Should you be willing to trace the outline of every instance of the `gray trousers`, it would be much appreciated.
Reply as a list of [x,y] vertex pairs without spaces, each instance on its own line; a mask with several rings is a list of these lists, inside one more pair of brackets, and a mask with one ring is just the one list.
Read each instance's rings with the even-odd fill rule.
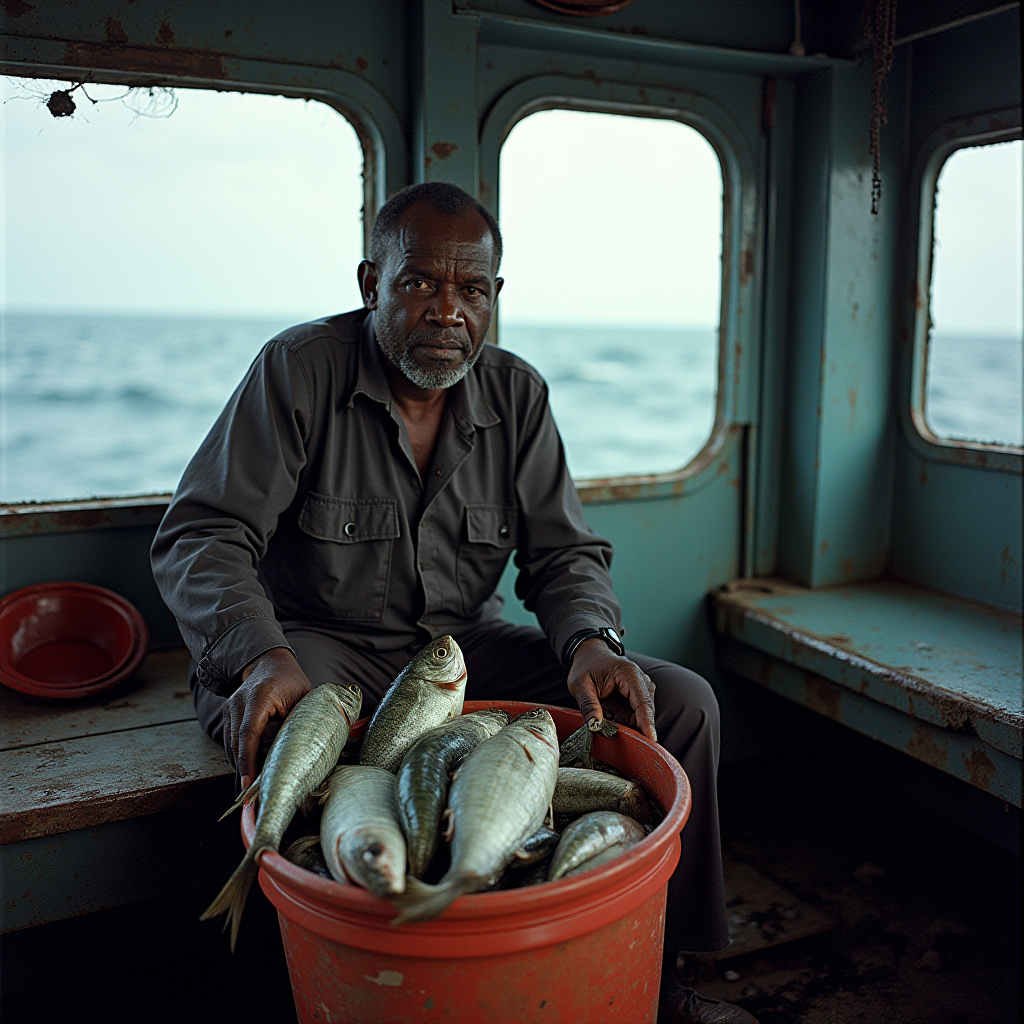
[[[716,785],[719,748],[719,708],[707,680],[685,668],[633,652],[626,653],[655,683],[656,724],[660,744],[679,760],[692,785],[692,810],[681,836],[682,854],[669,886],[665,946],[671,950],[711,951],[723,948],[728,940],[722,869]],[[479,626],[457,637],[468,667],[466,700],[508,699],[577,707],[566,686],[566,674],[540,628],[496,621]],[[285,633],[301,667],[315,686],[325,682],[356,683],[363,692],[362,716],[370,715],[411,655],[408,651],[378,652],[355,648],[327,633],[309,629],[291,629]],[[226,702],[197,683],[193,666],[191,682],[197,716],[208,736],[224,743],[223,707]]]

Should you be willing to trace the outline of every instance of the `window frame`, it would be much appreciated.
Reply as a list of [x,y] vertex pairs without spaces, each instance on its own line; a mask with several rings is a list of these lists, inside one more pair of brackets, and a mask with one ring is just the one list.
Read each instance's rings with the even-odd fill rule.
[[1024,447],[939,437],[929,428],[925,415],[925,405],[928,359],[930,344],[932,267],[934,258],[934,229],[938,179],[947,160],[959,150],[1024,138],[1020,106],[990,113],[961,118],[945,123],[925,140],[914,163],[910,185],[916,201],[908,204],[912,221],[908,227],[908,236],[916,241],[909,321],[905,328],[910,341],[908,380],[900,410],[904,436],[916,453],[929,460],[990,469],[1018,474],[1024,473]]
[[[753,371],[758,362],[759,331],[755,313],[759,307],[761,270],[756,159],[747,147],[744,134],[729,112],[702,94],[686,94],[653,87],[550,75],[527,80],[509,89],[492,105],[481,131],[481,199],[498,218],[500,150],[511,131],[522,119],[544,110],[563,109],[677,121],[696,130],[709,142],[719,159],[723,182],[720,316],[718,330],[718,381],[714,419],[710,434],[699,452],[678,469],[658,474],[623,474],[617,476],[573,479],[583,503],[629,500],[690,493],[703,488],[717,476],[719,457],[732,448],[745,426],[755,421],[757,383]],[[492,330],[497,343],[500,338],[496,320]]]
[[[363,151],[363,252],[367,252],[374,216],[388,195],[406,185],[406,146],[402,127],[384,96],[356,74],[333,69],[303,68],[306,84],[287,86],[276,84],[286,78],[296,81],[295,68],[270,62],[232,61],[240,74],[235,78],[206,79],[177,74],[29,63],[11,59],[0,62],[0,74],[6,77],[144,87],[157,86],[169,88],[269,95],[316,101],[330,107],[347,120],[356,133]],[[159,522],[172,496],[169,492],[149,495],[117,495],[66,500],[0,503],[0,538],[106,529],[113,527],[152,525]]]

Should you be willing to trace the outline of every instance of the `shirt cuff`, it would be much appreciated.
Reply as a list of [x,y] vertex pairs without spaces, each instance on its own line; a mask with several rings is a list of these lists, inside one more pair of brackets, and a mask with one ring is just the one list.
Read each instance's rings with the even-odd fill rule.
[[291,649],[278,622],[272,618],[264,616],[252,616],[238,620],[227,628],[204,652],[197,666],[197,675],[199,682],[214,694],[224,697],[230,696],[238,687],[242,670],[253,660],[269,650],[281,647]]
[[608,614],[595,611],[574,612],[548,630],[549,641],[559,662],[567,642],[576,633],[585,629],[599,629],[609,627],[613,628],[621,634],[621,630],[618,623],[613,620]]

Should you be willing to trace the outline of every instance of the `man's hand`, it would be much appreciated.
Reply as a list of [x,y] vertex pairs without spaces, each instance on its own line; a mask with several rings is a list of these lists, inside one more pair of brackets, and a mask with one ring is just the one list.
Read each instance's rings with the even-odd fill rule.
[[628,721],[623,723],[640,731],[652,741],[658,742],[654,717],[654,685],[648,676],[632,661],[616,654],[600,638],[591,638],[579,645],[573,658],[568,678],[568,689],[577,702],[585,720],[602,720],[607,714],[602,702],[609,703],[608,717],[618,717],[612,712],[615,702],[624,705],[628,700]]
[[240,775],[243,789],[250,785],[256,774],[256,755],[263,735],[272,717],[283,721],[294,705],[312,689],[312,684],[299,666],[292,652],[286,648],[274,648],[264,653],[246,666],[242,673],[242,682],[225,707],[225,727],[228,731],[230,748]]

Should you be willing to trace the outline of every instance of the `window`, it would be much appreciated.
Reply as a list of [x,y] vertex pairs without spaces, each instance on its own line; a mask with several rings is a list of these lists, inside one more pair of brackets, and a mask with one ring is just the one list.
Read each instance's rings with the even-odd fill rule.
[[549,383],[552,407],[565,442],[570,469],[577,478],[671,472],[689,462],[708,441],[716,418],[723,181],[719,158],[706,138],[688,125],[672,120],[567,110],[547,110],[525,117],[511,131],[502,149],[500,165],[500,220],[505,241],[504,286],[500,301],[500,343],[533,363]]
[[925,423],[937,438],[1013,446],[1024,445],[1024,333],[1022,329],[1022,140],[956,149],[944,163],[937,181],[934,216],[930,320],[924,398]]
[[71,88],[65,83],[12,79],[2,81],[4,224],[0,293],[0,501],[53,500],[169,491],[262,345],[285,326],[360,305],[354,272],[362,254],[363,152],[351,123],[326,104],[276,96],[192,90],[127,90],[121,86],[87,85],[70,93],[75,113],[57,119],[46,106],[51,92]]

